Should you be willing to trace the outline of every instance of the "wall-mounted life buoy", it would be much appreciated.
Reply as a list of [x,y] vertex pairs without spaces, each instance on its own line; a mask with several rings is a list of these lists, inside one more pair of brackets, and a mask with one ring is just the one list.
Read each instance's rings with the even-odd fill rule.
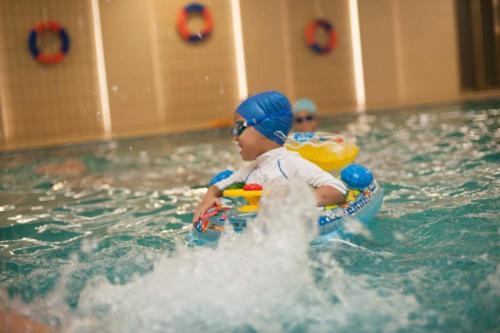
[[[196,43],[204,40],[208,38],[212,32],[213,28],[213,20],[211,12],[204,5],[197,3],[192,3],[185,6],[180,12],[177,19],[177,28],[181,38],[188,42]],[[204,25],[202,30],[197,32],[193,32],[189,30],[188,25],[188,21],[191,15],[201,15],[204,21]]]
[[[63,60],[65,56],[69,50],[70,42],[69,35],[59,22],[52,21],[45,21],[37,24],[31,31],[29,35],[28,42],[30,52],[34,58],[38,61],[42,63],[49,64],[53,64],[58,63]],[[61,46],[58,52],[52,53],[43,53],[38,49],[37,42],[37,38],[39,34],[48,30],[52,31],[57,34],[61,40]]]
[[[333,25],[326,20],[322,19],[315,19],[310,22],[306,27],[304,31],[305,39],[308,46],[315,52],[319,54],[327,54],[333,50],[337,47],[337,34],[335,29]],[[317,28],[323,29],[328,35],[327,41],[324,45],[320,45],[316,40],[315,35]]]

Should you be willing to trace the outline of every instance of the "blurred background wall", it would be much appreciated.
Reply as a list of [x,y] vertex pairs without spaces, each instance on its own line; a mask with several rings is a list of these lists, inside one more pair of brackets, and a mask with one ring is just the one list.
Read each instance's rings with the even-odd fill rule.
[[373,107],[406,104],[428,103],[455,100],[460,97],[457,35],[453,0],[430,1],[426,0],[381,0],[375,1],[359,0],[361,36],[363,47],[363,58],[367,107]]
[[[0,87],[3,145],[19,147],[42,144],[48,144],[102,138],[103,130],[97,85],[97,77],[94,46],[94,37],[90,1],[41,0],[37,1],[23,0],[16,1],[0,0]],[[62,22],[71,35],[71,54],[59,64],[52,66],[44,66],[34,61],[28,50],[27,43],[29,31],[36,23],[52,19]],[[53,45],[54,36],[46,35],[48,45]]]
[[[114,135],[130,135],[168,131],[177,131],[204,127],[213,120],[227,117],[238,101],[231,15],[230,1],[214,1],[209,4],[215,24],[213,33],[210,38],[200,44],[190,44],[179,38],[176,26],[176,17],[187,1],[177,0],[164,1],[160,0],[139,1],[135,0],[120,0],[118,1],[100,1],[100,8],[104,49],[111,115],[112,130]],[[193,30],[201,28],[200,22],[194,22]]]
[[[480,94],[498,95],[500,73],[499,58],[499,0],[224,0],[200,1],[213,15],[214,28],[210,37],[199,43],[189,43],[180,38],[176,24],[177,17],[184,6],[193,2],[182,0],[0,0],[0,149],[11,149],[109,138],[190,130],[226,125],[239,102],[248,95],[270,89],[283,91],[293,100],[302,97],[314,99],[323,115],[341,112],[453,101]],[[28,37],[33,25],[48,20],[59,21],[70,35],[70,51],[60,63],[48,65],[37,62],[28,51]],[[324,18],[334,25],[338,37],[336,49],[327,54],[316,54],[305,44],[304,28],[314,18]],[[48,53],[58,50],[61,41],[54,33],[40,33],[37,40],[40,49]],[[192,31],[199,31],[205,23],[201,17],[193,17],[187,24]],[[328,36],[318,30],[315,37],[323,45]]]

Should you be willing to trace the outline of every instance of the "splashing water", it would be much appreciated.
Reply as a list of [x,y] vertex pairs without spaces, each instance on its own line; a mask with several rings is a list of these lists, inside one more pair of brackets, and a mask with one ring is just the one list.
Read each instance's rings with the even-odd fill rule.
[[[138,331],[159,332],[202,331],[211,332],[230,331],[253,331],[266,332],[306,330],[329,332],[332,327],[369,329],[369,325],[352,324],[353,319],[360,323],[373,316],[397,319],[398,323],[389,323],[383,326],[385,331],[392,331],[404,324],[410,312],[419,307],[414,298],[391,292],[383,296],[369,288],[365,277],[348,278],[332,256],[322,255],[317,262],[310,262],[308,244],[314,237],[317,214],[312,193],[305,185],[292,183],[289,187],[274,189],[272,197],[263,198],[261,213],[244,234],[230,234],[222,239],[217,249],[207,248],[190,249],[182,247],[171,257],[156,257],[154,271],[144,276],[138,276],[126,285],[112,284],[101,277],[91,281],[81,294],[79,307],[76,312],[69,314],[57,293],[49,297],[52,308],[51,312],[56,313],[54,306],[62,307],[66,314],[60,323],[66,332],[91,332],[97,330],[107,332],[134,332]],[[322,274],[313,275],[313,270],[321,270]],[[404,303],[405,309],[403,314],[399,308]]]

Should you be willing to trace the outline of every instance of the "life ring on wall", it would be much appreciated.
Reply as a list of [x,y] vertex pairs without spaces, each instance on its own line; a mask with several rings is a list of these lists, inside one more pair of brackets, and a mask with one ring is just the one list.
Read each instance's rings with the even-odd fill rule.
[[[31,30],[28,41],[30,52],[34,58],[38,61],[42,63],[49,64],[53,64],[58,63],[63,60],[65,56],[69,50],[70,42],[69,35],[59,22],[52,21],[47,21],[39,23]],[[60,50],[54,53],[49,54],[40,52],[37,45],[37,38],[38,34],[48,30],[52,31],[58,34],[61,40],[61,45]]]
[[[213,20],[211,12],[207,8],[201,4],[197,3],[192,3],[185,6],[180,12],[177,19],[177,27],[181,38],[188,42],[196,43],[207,39],[210,35],[213,29]],[[198,14],[201,15],[204,21],[204,26],[202,30],[198,32],[191,32],[188,27],[187,23],[189,19],[189,17],[194,14]]]
[[[306,27],[304,31],[306,42],[311,49],[315,52],[319,54],[327,54],[337,47],[337,34],[335,29],[333,25],[326,20],[322,19],[315,19],[310,22]],[[315,37],[315,33],[318,28],[323,29],[328,35],[328,40],[325,45],[321,45],[316,41]]]

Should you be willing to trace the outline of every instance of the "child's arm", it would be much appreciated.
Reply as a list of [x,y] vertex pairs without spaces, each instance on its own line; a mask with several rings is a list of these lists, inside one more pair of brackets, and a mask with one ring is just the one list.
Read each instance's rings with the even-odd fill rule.
[[318,206],[325,206],[330,205],[339,204],[345,201],[344,196],[339,190],[331,186],[327,185],[323,185],[314,189],[315,194]]
[[230,185],[236,183],[244,181],[249,172],[253,169],[252,165],[241,168],[235,171],[232,175],[227,178],[220,181],[209,187],[206,193],[197,207],[194,214],[193,218],[193,222],[198,221],[205,212],[215,203],[219,204],[218,198],[222,196],[223,190]]
[[296,168],[297,175],[313,187],[318,206],[323,206],[339,204],[345,201],[344,197],[347,191],[346,186],[338,179],[332,175],[318,167],[318,166],[302,158],[298,157],[293,164]]
[[194,214],[193,218],[193,222],[194,222],[198,221],[205,212],[211,207],[215,204],[218,204],[218,199],[222,194],[222,192],[217,186],[213,185],[208,188],[208,189],[204,196],[203,196],[202,200],[197,207]]

